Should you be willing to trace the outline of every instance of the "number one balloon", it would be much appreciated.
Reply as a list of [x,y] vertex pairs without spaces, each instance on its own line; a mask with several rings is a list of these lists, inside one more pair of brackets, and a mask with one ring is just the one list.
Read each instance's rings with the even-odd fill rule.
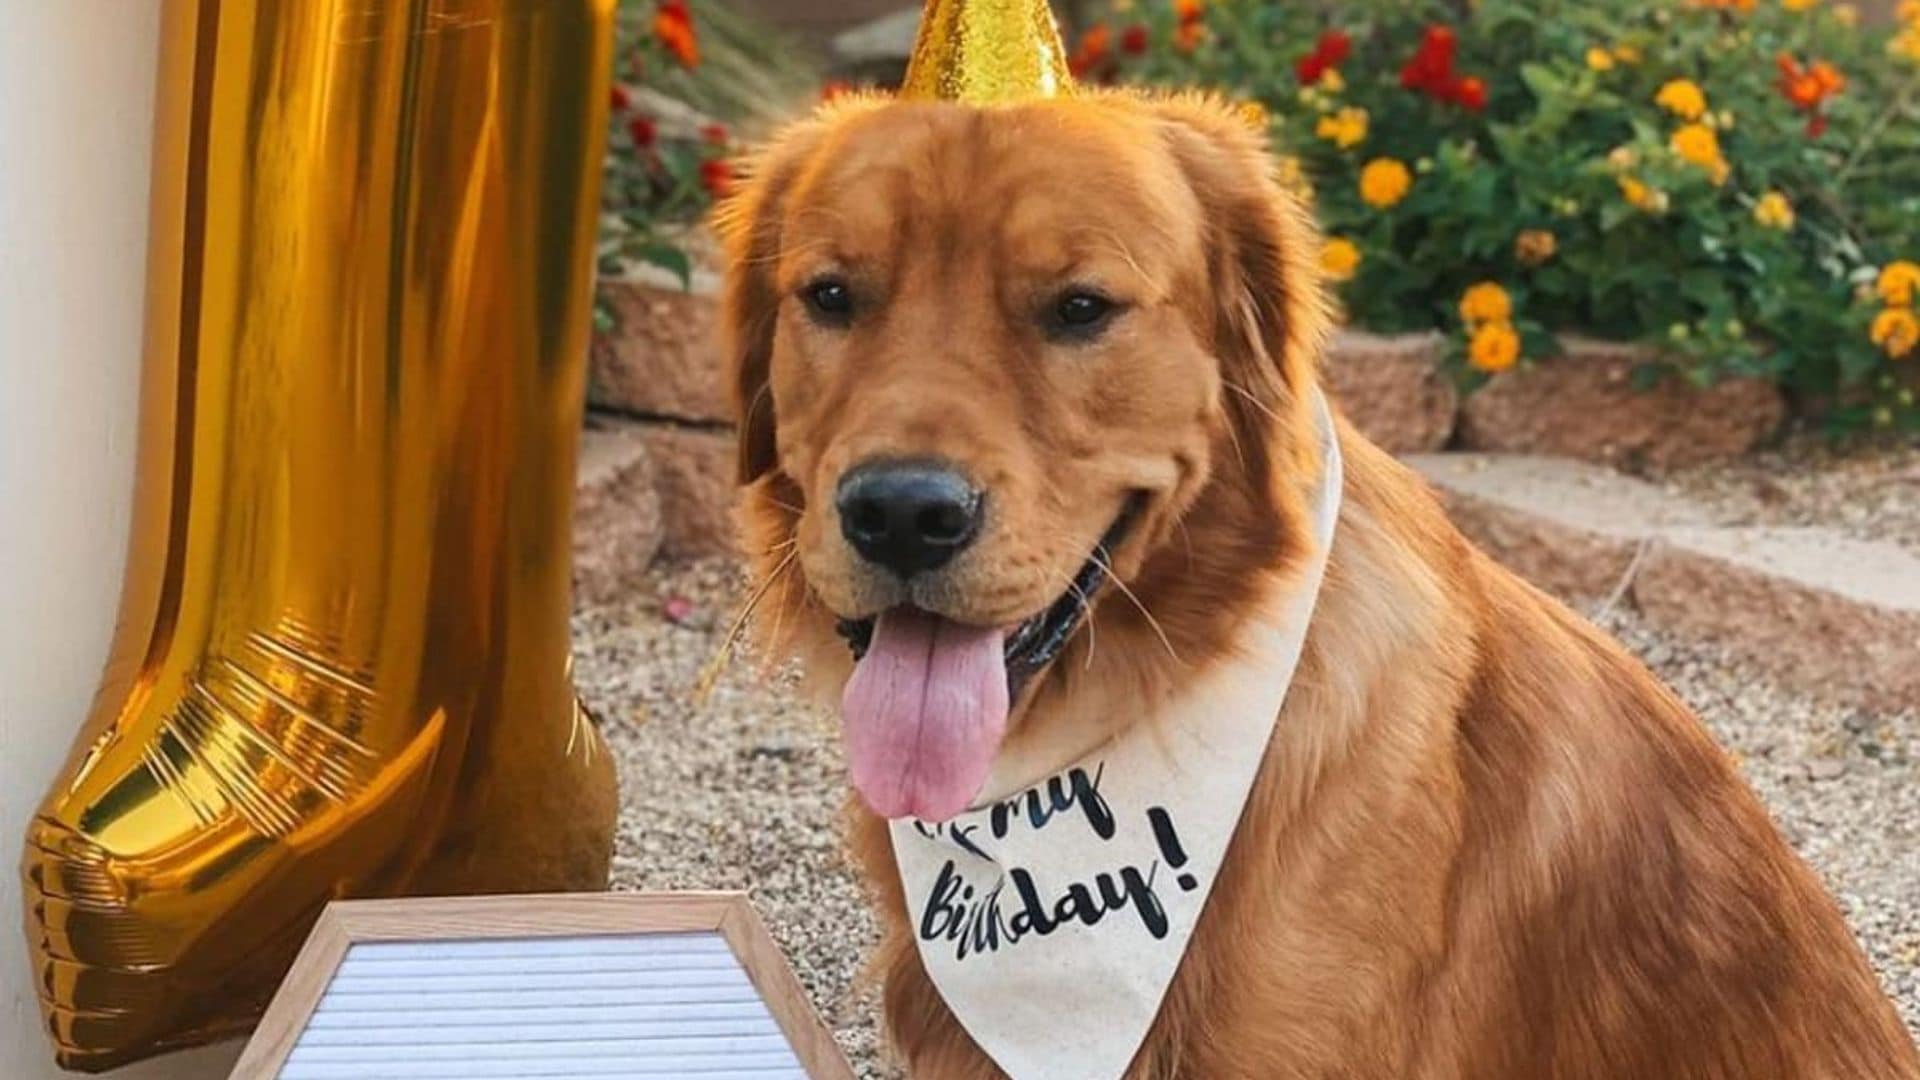
[[613,0],[165,0],[139,475],[133,545],[116,643],[93,711],[28,830],[23,867],[33,972],[62,1065],[93,1070],[240,1031],[254,1020],[323,903],[339,896],[604,888],[616,807],[610,760],[574,701],[568,672],[569,515],[583,393]]

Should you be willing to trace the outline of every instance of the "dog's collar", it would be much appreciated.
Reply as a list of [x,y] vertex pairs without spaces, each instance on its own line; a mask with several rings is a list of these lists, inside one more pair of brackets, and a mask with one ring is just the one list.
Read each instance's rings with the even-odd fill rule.
[[[1085,753],[1059,757],[1024,749],[1002,773],[1041,779],[1005,790],[947,824],[894,821],[891,839],[905,889],[908,923],[928,974],[958,1021],[1003,1070],[1019,1080],[1101,1080],[1122,1077],[1147,1034],[1190,940],[1257,776],[1300,657],[1325,571],[1342,500],[1342,459],[1330,410],[1317,399],[1323,468],[1314,503],[1314,551],[1301,575],[1267,598],[1240,635],[1239,648],[1164,702],[1146,704],[1121,733]],[[1062,741],[1048,744],[1055,756],[1072,746]]]

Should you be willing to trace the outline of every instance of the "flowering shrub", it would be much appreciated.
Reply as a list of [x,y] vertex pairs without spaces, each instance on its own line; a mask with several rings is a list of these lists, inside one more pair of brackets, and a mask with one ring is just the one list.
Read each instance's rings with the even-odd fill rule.
[[1110,18],[1080,41],[1074,64],[1089,79],[1210,86],[1263,107],[1288,181],[1309,186],[1329,238],[1321,261],[1355,323],[1384,332],[1442,327],[1456,341],[1455,359],[1468,382],[1558,353],[1552,331],[1658,344],[1666,358],[1647,378],[1674,370],[1703,383],[1729,373],[1771,378],[1842,425],[1920,428],[1913,392],[1920,359],[1920,0],[1905,0],[1896,27],[1866,28],[1852,7],[1834,0],[1483,0],[1462,6],[1421,0],[1210,0],[1116,0]]
[[717,198],[724,196],[732,185],[731,137],[723,124],[707,124],[698,131],[663,135],[661,118],[636,103],[637,87],[680,84],[698,70],[702,59],[699,30],[687,0],[660,0],[652,5],[625,5],[619,24],[616,81],[611,89],[613,127],[605,186],[606,219],[601,248],[602,261],[610,270],[633,260],[661,267],[689,282],[693,263],[679,236],[686,223],[697,220]]
[[603,272],[616,273],[633,262],[660,266],[689,284],[696,259],[690,251],[691,228],[734,184],[734,159],[740,144],[732,128],[776,117],[794,101],[817,93],[817,75],[785,42],[723,5],[696,0],[621,0],[616,25],[616,55],[600,255]]

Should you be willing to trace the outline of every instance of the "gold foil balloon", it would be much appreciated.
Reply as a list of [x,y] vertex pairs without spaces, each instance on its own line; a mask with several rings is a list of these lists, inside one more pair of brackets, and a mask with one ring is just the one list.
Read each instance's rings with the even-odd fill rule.
[[604,888],[615,810],[611,764],[569,684],[569,519],[582,401],[614,0],[166,0],[142,432],[133,547],[117,638],[94,710],[29,830],[23,864],[34,973],[62,1065],[94,1070],[239,1031],[254,1020],[323,903],[337,896]]
[[1070,91],[1072,82],[1068,61],[1054,18],[1046,0],[928,0],[900,97],[987,105],[1051,97]]

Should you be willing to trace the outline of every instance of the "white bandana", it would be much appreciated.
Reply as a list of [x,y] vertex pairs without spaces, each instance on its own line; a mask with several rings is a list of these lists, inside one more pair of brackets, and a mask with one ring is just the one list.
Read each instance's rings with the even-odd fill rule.
[[1324,472],[1315,510],[1316,552],[1293,594],[1271,599],[1250,623],[1237,653],[1110,741],[1043,781],[935,827],[911,819],[892,822],[892,839],[905,888],[909,922],[926,969],[944,1000],[971,1036],[1013,1080],[1101,1080],[1123,1076],[1160,1009],[1236,828],[1296,669],[1322,580],[1342,498],[1342,460],[1330,414],[1319,400]]

